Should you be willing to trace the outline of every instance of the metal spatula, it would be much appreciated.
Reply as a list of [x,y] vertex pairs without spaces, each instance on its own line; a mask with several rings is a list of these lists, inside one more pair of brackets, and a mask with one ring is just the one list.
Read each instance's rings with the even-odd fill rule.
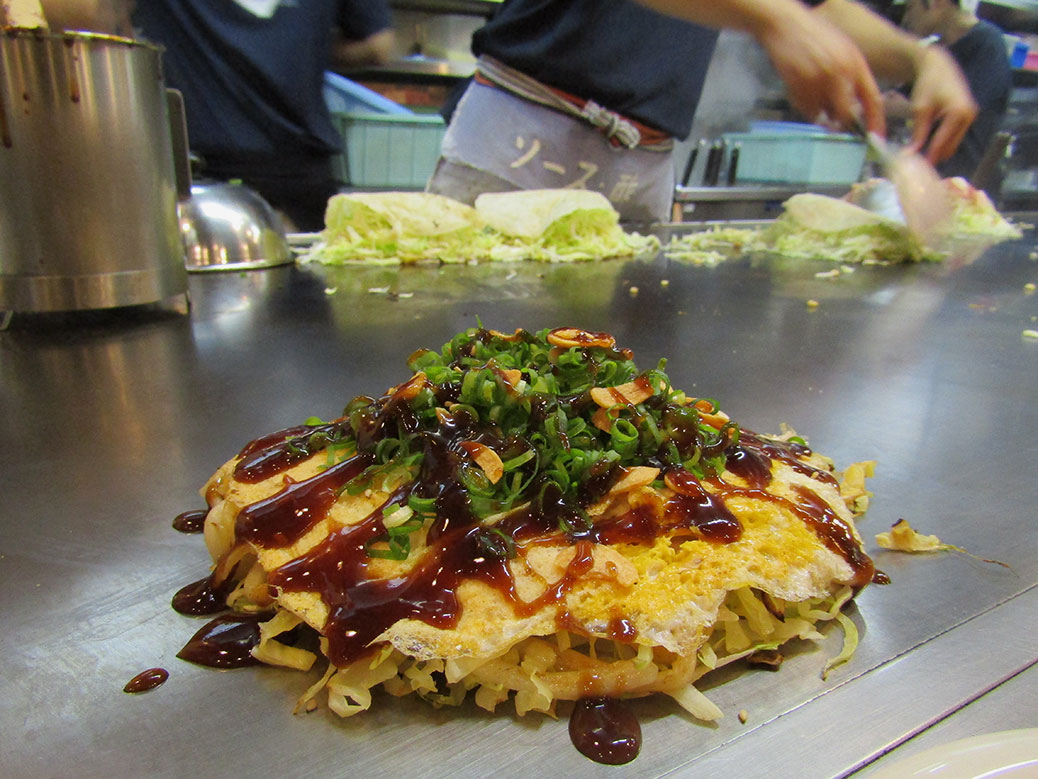
[[859,124],[855,129],[880,164],[891,187],[875,187],[866,202],[860,203],[863,207],[905,223],[908,230],[924,243],[938,232],[941,225],[951,215],[951,205],[944,185],[938,173],[922,155],[904,149],[896,151],[884,140],[874,133],[868,132]]

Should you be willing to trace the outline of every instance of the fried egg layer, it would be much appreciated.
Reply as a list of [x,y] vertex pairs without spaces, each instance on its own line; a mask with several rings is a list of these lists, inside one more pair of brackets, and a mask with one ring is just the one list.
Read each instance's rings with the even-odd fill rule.
[[[513,596],[476,578],[462,581],[455,592],[462,607],[456,625],[444,629],[410,617],[395,621],[377,639],[417,659],[494,658],[529,636],[551,635],[564,627],[600,637],[616,637],[617,624],[623,624],[628,640],[692,657],[710,634],[728,592],[749,586],[782,600],[798,601],[829,596],[853,578],[854,570],[842,555],[830,549],[794,509],[798,489],[807,489],[819,498],[859,541],[852,516],[838,487],[773,460],[768,487],[751,489],[730,471],[703,486],[721,499],[743,528],[740,538],[728,543],[709,541],[685,531],[665,532],[646,543],[590,544],[590,559],[574,574],[577,548],[562,536],[519,544],[508,566],[513,584]],[[267,546],[235,538],[235,522],[243,508],[278,494],[289,483],[300,482],[319,474],[327,458],[320,452],[284,472],[252,484],[234,479],[235,458],[222,466],[202,491],[211,506],[204,533],[214,561],[246,543],[264,573],[270,573],[312,551],[339,529],[361,523],[389,499],[388,492],[342,493],[326,514],[299,538],[287,546]],[[634,491],[609,495],[589,512],[597,522],[624,516],[635,504],[659,512],[672,494],[669,489],[645,486]],[[329,628],[330,608],[317,591],[270,592],[277,605],[295,614],[321,633]],[[410,555],[403,561],[371,559],[363,574],[372,580],[405,577],[432,551],[422,530],[413,533]]]

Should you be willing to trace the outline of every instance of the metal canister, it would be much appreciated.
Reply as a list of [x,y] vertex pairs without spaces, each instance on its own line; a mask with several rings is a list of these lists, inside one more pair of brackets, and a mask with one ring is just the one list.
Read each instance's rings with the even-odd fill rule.
[[0,311],[55,311],[104,308],[155,302],[187,292],[187,279],[177,220],[177,195],[167,101],[161,66],[161,50],[150,44],[126,38],[85,33],[51,33],[35,30],[8,30],[0,38]]

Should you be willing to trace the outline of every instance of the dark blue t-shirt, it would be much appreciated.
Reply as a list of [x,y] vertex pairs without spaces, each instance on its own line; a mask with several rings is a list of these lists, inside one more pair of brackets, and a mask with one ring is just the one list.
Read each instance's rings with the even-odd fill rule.
[[183,91],[191,148],[206,158],[226,163],[239,161],[291,166],[293,160],[329,156],[340,150],[341,142],[323,101],[323,73],[329,65],[335,27],[341,29],[347,38],[362,39],[390,25],[388,7],[380,0],[282,0],[270,19],[257,17],[231,0],[137,0],[133,20],[144,38],[164,46],[163,64],[167,85]]
[[977,166],[992,138],[999,129],[1006,112],[1012,84],[1012,72],[1000,29],[982,20],[948,48],[962,70],[979,109],[978,116],[971,125],[955,154],[937,167],[942,175],[969,177]]
[[473,35],[473,53],[487,54],[544,83],[586,99],[682,139],[688,135],[717,37],[717,31],[659,14],[631,0],[507,0],[492,19]]

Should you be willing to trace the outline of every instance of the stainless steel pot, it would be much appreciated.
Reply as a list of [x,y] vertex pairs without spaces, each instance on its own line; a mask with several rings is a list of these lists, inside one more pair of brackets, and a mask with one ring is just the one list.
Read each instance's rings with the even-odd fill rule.
[[85,33],[51,34],[34,30],[14,30],[0,35],[0,311],[53,311],[104,308],[154,302],[187,292],[187,279],[177,220],[177,196],[167,102],[158,47],[129,39]]

